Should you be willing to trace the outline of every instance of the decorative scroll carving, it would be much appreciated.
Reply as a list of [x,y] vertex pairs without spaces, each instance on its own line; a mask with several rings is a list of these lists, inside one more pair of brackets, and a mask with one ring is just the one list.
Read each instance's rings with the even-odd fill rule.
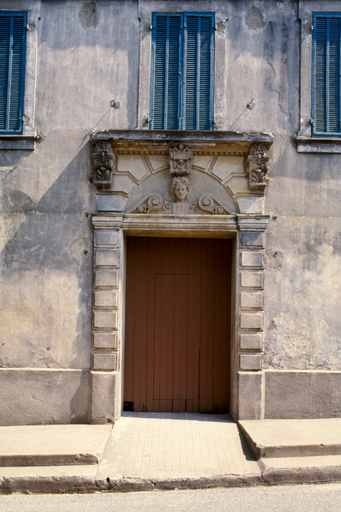
[[181,176],[185,176],[190,174],[192,169],[193,153],[193,149],[186,147],[182,144],[177,147],[173,147],[169,149],[170,163],[170,173],[178,177]]
[[202,195],[196,202],[192,203],[190,209],[194,211],[199,210],[210,213],[214,215],[228,214],[228,212],[222,207],[218,201],[211,196],[207,195]]
[[134,207],[133,213],[143,213],[147,214],[153,211],[161,210],[166,211],[171,209],[171,205],[163,199],[161,195],[157,193],[154,193],[144,198],[142,202],[135,208]]
[[249,174],[249,184],[251,190],[263,190],[267,185],[267,175],[268,169],[267,164],[269,159],[266,155],[267,149],[264,145],[258,144],[254,144],[251,149],[250,153],[247,159],[247,171]]
[[106,188],[111,186],[112,182],[112,173],[115,173],[115,155],[112,149],[112,147],[109,141],[104,140],[98,142],[95,147],[95,149],[92,154],[93,160],[93,165],[94,169],[92,182],[96,187],[101,188]]
[[173,192],[176,198],[176,201],[180,202],[184,202],[188,200],[192,188],[190,183],[188,179],[185,177],[175,177],[172,182],[171,188],[172,194]]

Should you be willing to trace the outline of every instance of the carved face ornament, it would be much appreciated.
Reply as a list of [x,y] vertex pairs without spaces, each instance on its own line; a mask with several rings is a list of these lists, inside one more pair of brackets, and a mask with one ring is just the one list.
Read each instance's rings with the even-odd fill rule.
[[173,179],[171,189],[174,194],[175,194],[176,198],[179,202],[182,202],[189,199],[189,195],[191,191],[191,186],[187,178],[183,177],[177,177]]

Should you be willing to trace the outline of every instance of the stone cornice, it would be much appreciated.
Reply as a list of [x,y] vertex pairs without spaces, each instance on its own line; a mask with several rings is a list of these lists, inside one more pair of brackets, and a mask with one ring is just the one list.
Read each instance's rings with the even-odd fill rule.
[[116,154],[169,154],[169,148],[173,145],[184,143],[192,148],[195,154],[205,154],[245,156],[249,154],[252,146],[255,144],[261,144],[268,149],[273,144],[273,136],[270,134],[254,132],[244,133],[221,131],[180,131],[124,130],[118,130],[116,131],[100,131],[96,132],[91,135],[91,142],[94,147],[100,141],[110,141],[113,149]]

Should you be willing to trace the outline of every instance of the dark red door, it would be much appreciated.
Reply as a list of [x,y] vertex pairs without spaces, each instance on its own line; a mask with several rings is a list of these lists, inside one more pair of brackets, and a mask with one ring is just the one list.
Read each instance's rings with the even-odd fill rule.
[[226,412],[229,407],[230,328],[231,262],[232,245],[230,240],[157,238],[129,237],[127,241],[127,269],[124,400],[127,407],[135,411],[196,412]]

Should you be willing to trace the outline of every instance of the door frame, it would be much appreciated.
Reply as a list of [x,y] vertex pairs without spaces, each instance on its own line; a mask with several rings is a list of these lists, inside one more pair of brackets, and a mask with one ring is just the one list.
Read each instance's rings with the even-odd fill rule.
[[[213,400],[217,400],[216,407],[229,413],[230,389],[230,361],[231,339],[231,293],[232,259],[233,238],[173,237],[133,237],[128,234],[125,238],[126,252],[128,263],[130,253],[134,259],[126,271],[127,287],[130,282],[130,292],[126,295],[125,308],[126,317],[129,324],[125,326],[125,346],[129,342],[129,349],[130,357],[128,361],[124,355],[123,373],[129,372],[129,380],[123,374],[124,386],[129,387],[129,396],[123,388],[124,404],[134,404],[134,408],[125,410],[143,411],[147,407],[149,411],[159,410],[159,400],[167,402],[169,408],[169,400],[181,400],[183,407],[185,401],[189,400],[187,411],[191,412],[191,401],[198,402],[199,409],[207,408],[211,410],[215,402],[210,405],[210,398],[213,392]],[[154,326],[154,334],[157,335],[157,326],[162,329],[157,311],[168,318],[168,324],[177,325],[177,321],[168,317],[165,308],[169,312],[173,311],[168,294],[162,286],[157,290],[157,282],[160,286],[160,279],[167,280],[171,278],[189,279],[192,283],[196,282],[196,291],[189,302],[193,305],[187,311],[196,317],[196,322],[187,324],[185,329],[180,329],[181,335],[188,332],[187,328],[194,329],[198,335],[197,326],[201,326],[202,312],[207,319],[205,311],[211,311],[208,315],[211,329],[205,333],[205,326],[201,335],[196,336],[197,343],[188,340],[179,343],[177,335],[174,339],[168,330],[165,331],[166,338],[172,337],[171,346],[175,348],[173,373],[169,374],[170,380],[162,381],[161,388],[163,384],[167,386],[167,396],[155,396],[156,389],[154,379],[158,374],[158,366],[153,365],[158,359],[151,355],[151,336],[152,322]],[[185,383],[180,377],[180,367],[185,371],[181,364],[189,365],[195,373],[190,373],[190,383],[186,380],[192,390],[192,384],[197,392],[197,396],[173,396],[168,386],[174,377],[175,393],[179,392],[180,382]],[[183,242],[188,251],[188,256],[194,266],[183,268],[183,258],[180,259],[179,247],[184,247]],[[175,265],[172,271],[168,269],[174,259],[171,255],[168,263],[163,268],[162,259],[166,253],[174,256],[180,266]],[[214,288],[210,289],[212,295],[200,291],[200,282],[203,278],[202,283],[211,283]],[[188,304],[181,304],[176,300],[175,310],[184,321],[183,313]],[[141,379],[142,392],[141,397],[139,389],[134,387],[135,378],[140,379],[141,373],[146,377]],[[188,344],[194,351],[188,360],[188,353],[178,353]],[[213,354],[217,351],[228,351],[224,356],[224,364],[220,357],[218,361]],[[220,268],[218,282],[213,277],[212,272],[217,263]],[[132,330],[136,317],[144,323],[146,330],[137,326]],[[198,262],[197,256],[202,249],[205,256],[204,266]],[[213,374],[202,373],[201,366],[206,367],[206,357],[208,366]],[[213,295],[218,314],[218,319],[211,309]],[[138,354],[140,349],[144,355],[142,360],[136,358],[136,350]],[[225,384],[217,386],[218,374]],[[219,299],[227,301],[222,311]],[[162,294],[163,300],[163,307],[158,307]],[[156,258],[152,268],[149,264],[150,258],[154,260]],[[188,282],[189,292],[193,294],[194,290]],[[135,313],[130,303],[132,299],[135,304]],[[220,328],[224,329],[224,337],[221,336]],[[144,251],[148,248],[148,257]],[[171,241],[179,242],[176,246]],[[224,392],[224,399],[219,395]],[[216,333],[212,339],[213,329]],[[183,394],[185,388],[181,387],[181,391]],[[139,261],[144,262],[142,268]],[[146,308],[146,300],[150,305]],[[176,404],[173,409],[176,413]],[[140,399],[144,400],[142,406]],[[128,244],[133,240],[133,245]],[[222,278],[225,284],[222,286]],[[213,356],[215,362],[212,367],[213,360]],[[154,308],[151,301],[152,296]],[[136,279],[136,272],[139,277]],[[166,240],[166,245],[162,242]],[[226,317],[228,322],[226,326]],[[218,325],[218,331],[215,330]],[[184,379],[184,373],[181,374]],[[148,241],[148,245],[144,244]],[[196,306],[192,307],[196,302]]]
[[[264,417],[263,374],[261,370],[261,358],[263,327],[263,308],[264,233],[270,216],[250,214],[220,215],[180,215],[96,213],[92,218],[95,231],[94,260],[94,273],[115,273],[114,286],[97,286],[94,278],[93,333],[90,410],[92,423],[102,423],[104,417],[111,418],[113,422],[120,417],[123,409],[124,358],[125,295],[126,265],[126,237],[131,236],[202,238],[228,238],[233,240],[231,283],[231,307],[230,412],[233,419],[259,419]],[[104,297],[109,291],[116,296],[112,303],[96,301],[96,294]],[[116,340],[109,343],[93,341],[110,337]]]

